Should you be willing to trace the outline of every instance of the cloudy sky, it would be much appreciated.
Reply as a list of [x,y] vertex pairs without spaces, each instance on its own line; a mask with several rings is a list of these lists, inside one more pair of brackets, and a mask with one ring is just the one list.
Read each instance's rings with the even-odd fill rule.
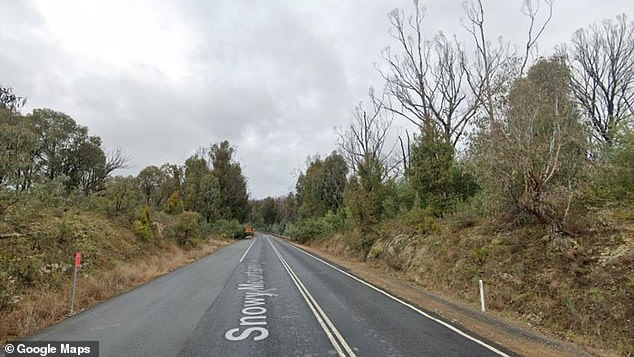
[[[16,93],[29,99],[24,113],[36,108],[46,107],[64,112],[102,138],[107,150],[121,148],[131,159],[128,168],[118,174],[135,174],[144,167],[168,162],[181,164],[201,146],[227,139],[238,149],[237,157],[249,182],[251,198],[282,195],[293,189],[297,171],[311,154],[326,155],[336,148],[335,127],[346,125],[356,104],[367,97],[368,86],[383,87],[374,64],[381,64],[381,49],[394,44],[388,34],[387,12],[396,7],[412,10],[411,1],[339,0],[304,1],[294,0],[192,0],[188,1],[150,0],[60,0],[22,1],[0,0],[0,84],[13,87]],[[634,0],[555,0],[554,19],[539,44],[540,55],[549,55],[555,45],[567,42],[576,29],[624,13],[634,16]],[[520,12],[521,0],[484,0],[491,40],[499,36],[520,44],[526,23]],[[425,30],[430,39],[438,31],[465,37],[460,24],[462,0],[428,0]],[[407,126],[405,122],[397,121],[395,130]]]

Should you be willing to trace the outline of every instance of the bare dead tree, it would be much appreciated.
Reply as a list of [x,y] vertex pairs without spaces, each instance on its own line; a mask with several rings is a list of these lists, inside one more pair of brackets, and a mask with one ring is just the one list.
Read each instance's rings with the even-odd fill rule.
[[86,194],[101,191],[105,189],[105,185],[104,184],[106,180],[115,170],[125,168],[129,158],[119,149],[109,152],[106,156],[103,167],[95,167],[88,171],[83,179],[84,183],[84,191]]
[[407,140],[407,141],[406,145],[403,141],[403,137],[399,135],[399,137],[398,137],[400,145],[402,157],[403,171],[403,173],[407,179],[407,177],[406,173],[408,172],[410,166],[411,158],[411,153],[410,155],[411,147],[411,137],[407,129],[405,129],[405,136]]
[[[541,4],[541,0],[524,0],[522,8],[522,13],[529,18],[529,25],[527,33],[527,39],[525,45],[523,58],[519,73],[522,75],[525,73],[526,66],[533,50],[537,53],[537,42],[552,19],[554,0],[543,0],[548,9],[546,17],[540,24],[538,20]],[[537,57],[533,54],[533,58]]]
[[634,22],[628,20],[624,14],[617,16],[616,21],[609,19],[603,21],[601,25],[595,24],[586,29],[578,29],[573,36],[570,58],[572,62],[572,88],[578,103],[582,109],[584,115],[592,125],[594,139],[600,143],[612,144],[618,130],[634,113]]
[[[486,34],[486,25],[485,10],[481,0],[464,1],[463,6],[466,16],[461,22],[463,27],[471,36],[475,50],[470,62],[465,62],[466,78],[472,93],[476,96],[479,109],[483,111],[485,116],[489,121],[493,121],[501,112],[503,105],[503,99],[508,92],[511,83],[517,78],[523,75],[529,59],[537,47],[537,42],[544,32],[552,17],[552,10],[553,0],[523,0],[522,13],[529,18],[529,23],[523,56],[519,56],[514,48],[500,37],[496,46],[492,45]],[[538,20],[542,1],[547,5],[547,16],[543,21]]]
[[422,128],[425,120],[434,120],[442,130],[448,141],[455,146],[462,136],[469,121],[475,116],[477,107],[477,97],[471,94],[468,83],[463,48],[456,38],[450,39],[441,32],[431,40],[424,40],[422,26],[425,8],[419,5],[418,1],[414,1],[415,13],[406,19],[404,11],[396,9],[389,13],[389,17],[392,28],[390,33],[397,41],[402,52],[398,54],[393,53],[391,48],[386,48],[382,53],[389,69],[379,71],[387,83],[386,88],[392,100],[388,100],[386,109]]
[[[386,103],[386,109],[422,128],[425,120],[433,120],[442,130],[447,140],[455,147],[463,136],[470,122],[480,113],[492,120],[500,111],[500,102],[510,87],[511,81],[522,74],[530,56],[551,19],[553,0],[524,0],[523,13],[530,19],[524,56],[518,56],[510,45],[500,40],[497,46],[492,45],[486,36],[485,25],[485,11],[481,0],[465,1],[463,5],[467,17],[461,22],[473,40],[474,52],[472,56],[467,56],[464,47],[455,37],[451,39],[441,32],[430,40],[425,38],[422,27],[426,9],[415,0],[413,15],[406,16],[403,10],[395,9],[387,15],[391,25],[390,34],[398,44],[398,53],[389,47],[382,52],[387,68],[377,68],[385,81],[389,97]],[[548,13],[546,19],[538,20],[542,1],[547,5]]]
[[400,162],[394,162],[392,155],[393,147],[389,149],[386,146],[393,119],[393,117],[385,117],[384,95],[380,98],[376,98],[372,89],[370,89],[370,96],[372,107],[370,112],[366,111],[361,103],[354,108],[352,115],[352,121],[346,130],[337,130],[338,144],[347,162],[353,173],[357,173],[360,167],[368,167],[376,163],[380,166],[379,176],[381,181],[390,176]]

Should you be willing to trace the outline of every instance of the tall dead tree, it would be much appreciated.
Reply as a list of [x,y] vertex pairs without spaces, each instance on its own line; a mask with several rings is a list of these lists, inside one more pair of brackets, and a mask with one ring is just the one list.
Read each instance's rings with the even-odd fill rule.
[[448,140],[455,146],[464,133],[465,128],[469,121],[475,114],[475,97],[471,96],[468,90],[464,62],[464,51],[461,45],[455,38],[450,39],[441,32],[431,40],[425,40],[422,28],[425,8],[414,0],[415,10],[414,15],[406,17],[402,10],[396,9],[388,14],[392,27],[390,34],[397,41],[402,53],[394,53],[389,46],[382,52],[387,65],[387,70],[378,69],[386,82],[386,88],[390,98],[385,108],[422,128],[425,120],[432,120],[436,122]]
[[586,29],[579,29],[573,34],[571,52],[569,56],[572,63],[572,88],[578,103],[582,109],[584,115],[592,125],[594,139],[600,143],[612,144],[617,132],[624,123],[634,115],[634,22],[628,20],[624,14],[616,17],[616,21],[610,20],[605,20],[599,25],[595,24]]
[[340,130],[336,133],[339,137],[338,144],[345,157],[349,167],[354,173],[358,173],[359,167],[368,167],[376,165],[377,173],[382,181],[390,175],[399,163],[395,163],[391,156],[393,148],[388,149],[386,145],[392,124],[393,118],[389,117],[385,117],[384,96],[381,98],[376,98],[372,89],[370,89],[371,108],[370,112],[366,111],[361,103],[354,108],[352,115],[352,121],[346,130]]
[[[464,6],[466,17],[463,21],[463,26],[472,37],[475,50],[472,56],[468,56],[463,46],[455,37],[451,39],[441,32],[430,40],[426,39],[422,27],[426,8],[414,0],[414,13],[408,17],[401,9],[392,10],[388,16],[391,26],[390,34],[398,43],[399,53],[388,47],[382,53],[388,68],[378,68],[386,83],[386,88],[390,98],[387,102],[386,109],[422,128],[425,120],[433,120],[441,129],[447,140],[455,147],[464,134],[470,122],[480,113],[492,120],[500,109],[499,102],[509,88],[511,81],[522,74],[529,57],[550,20],[552,13],[552,0],[524,0],[523,12],[530,19],[524,56],[518,56],[511,46],[502,41],[494,47],[487,38],[485,28],[485,11],[481,0],[465,2]],[[548,6],[548,17],[544,20],[539,20],[540,5],[542,1]]]
[[[522,4],[522,12],[529,20],[524,47],[521,55],[517,53],[517,49],[499,37],[497,45],[493,45],[486,35],[486,15],[482,0],[473,0],[462,3],[467,18],[461,19],[462,25],[470,35],[475,50],[469,62],[465,62],[467,82],[472,93],[477,99],[477,104],[484,117],[491,122],[501,114],[504,106],[504,100],[514,80],[523,76],[530,58],[537,59],[537,43],[552,19],[553,7],[553,0],[524,0]],[[545,4],[547,14],[540,19],[540,13],[543,9],[542,4]]]

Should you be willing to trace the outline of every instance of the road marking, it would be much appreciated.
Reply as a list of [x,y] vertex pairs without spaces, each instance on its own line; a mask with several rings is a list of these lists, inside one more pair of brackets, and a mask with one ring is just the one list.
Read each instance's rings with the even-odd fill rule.
[[509,355],[482,341],[441,320],[434,317],[414,306],[375,286],[349,273],[344,271],[329,263],[289,243],[290,246],[312,258],[353,279],[373,289],[398,302],[410,308],[427,318],[440,324],[465,338],[466,338],[482,346],[503,357],[510,357]]
[[274,288],[265,289],[263,269],[260,263],[255,259],[250,259],[247,264],[247,270],[244,272],[246,276],[246,282],[238,284],[237,290],[244,290],[245,291],[239,327],[237,327],[227,330],[224,335],[225,339],[232,341],[242,341],[252,336],[252,341],[260,341],[266,339],[269,335],[269,330],[267,327],[267,318],[266,297],[272,297],[278,295],[271,292],[275,290]]
[[344,348],[350,357],[356,357],[356,355],[336,328],[332,322],[318,304],[299,278],[292,269],[272,242],[266,237],[267,241],[271,246],[280,261],[295,284],[324,331],[332,344],[335,348],[339,356],[346,356],[343,350]]
[[242,262],[245,257],[248,253],[253,245],[256,241],[254,237],[253,240],[251,244],[250,244],[248,248],[242,256],[239,261],[240,262]]

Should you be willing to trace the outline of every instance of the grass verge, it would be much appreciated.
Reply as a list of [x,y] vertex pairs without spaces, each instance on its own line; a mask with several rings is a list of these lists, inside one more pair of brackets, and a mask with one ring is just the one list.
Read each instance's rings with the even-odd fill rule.
[[[155,253],[132,260],[119,262],[106,269],[89,273],[79,272],[78,281],[76,311],[82,311],[167,273],[207,255],[228,244],[226,240],[212,239],[198,248],[186,250],[170,242],[165,244],[164,248]],[[8,311],[0,311],[0,345],[4,345],[8,341],[21,338],[69,317],[71,296],[71,283],[69,279],[66,284],[61,284],[56,288],[46,290],[34,288],[29,289],[22,294],[23,298]]]

